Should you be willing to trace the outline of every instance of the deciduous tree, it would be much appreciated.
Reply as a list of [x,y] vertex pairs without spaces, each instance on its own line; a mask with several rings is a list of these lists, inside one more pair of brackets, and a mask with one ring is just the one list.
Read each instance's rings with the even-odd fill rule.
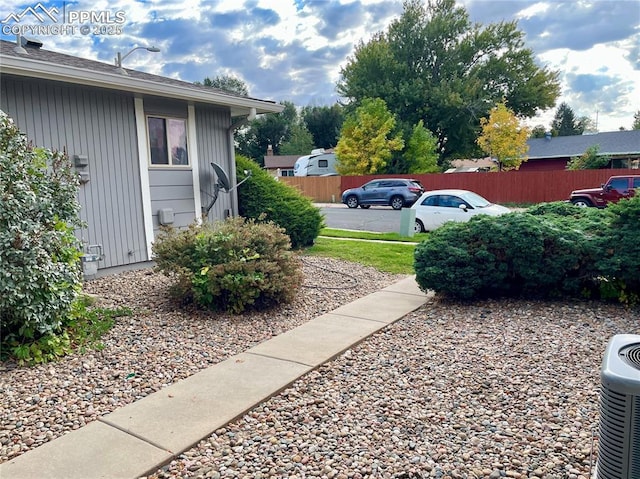
[[480,119],[482,134],[478,137],[477,142],[481,149],[490,156],[497,159],[500,170],[518,169],[522,162],[527,161],[526,154],[528,150],[527,139],[529,135],[529,130],[526,126],[522,126],[513,112],[507,107],[505,103],[501,102],[492,109],[488,119],[484,118]]
[[530,137],[533,138],[544,138],[546,135],[548,130],[542,125],[537,125],[531,130]]
[[610,161],[610,157],[607,155],[600,155],[599,152],[600,145],[592,145],[582,155],[571,158],[566,167],[567,170],[601,169],[607,166]]
[[429,130],[425,128],[421,119],[418,124],[414,126],[412,134],[407,143],[407,147],[403,155],[407,166],[407,173],[435,173],[440,171],[437,161],[438,157],[437,148],[438,144],[437,139]]
[[392,137],[396,122],[394,117],[388,110],[384,101],[380,99],[364,99],[355,112],[347,117],[343,125],[339,141],[336,150],[338,160],[337,167],[338,173],[342,175],[353,175],[374,174],[384,171],[393,152],[403,148],[404,144],[400,133]]
[[425,4],[420,0],[405,0],[403,15],[391,24],[387,30],[376,35],[368,42],[359,44],[343,69],[337,91],[356,106],[367,97],[377,97],[385,100],[390,111],[395,114],[405,130],[423,120],[425,126],[437,136],[443,154],[441,160],[472,155],[478,152],[475,141],[480,128],[480,118],[487,116],[491,108],[504,98],[519,117],[527,118],[553,106],[560,92],[557,72],[537,66],[533,52],[524,46],[524,35],[517,27],[517,22],[502,22],[485,26],[471,23],[466,10],[454,0],[430,0]]
[[252,159],[262,166],[264,163],[264,156],[269,145],[271,145],[275,155],[280,154],[280,146],[291,138],[293,126],[297,124],[298,120],[297,112],[294,104],[286,101],[281,103],[286,106],[283,111],[279,113],[270,113],[262,115],[250,122],[248,126],[241,131],[236,135],[237,141],[237,148],[239,152]]
[[302,124],[298,123],[291,127],[291,133],[289,139],[287,140],[281,145],[279,153],[282,155],[308,155],[314,147],[313,137],[307,128]]
[[313,138],[313,142],[316,147],[328,149],[336,146],[338,141],[340,132],[344,119],[344,108],[337,103],[332,106],[308,106],[303,108],[301,114],[303,121]]
[[249,96],[248,88],[244,81],[234,76],[228,75],[221,75],[213,78],[206,77],[202,83],[198,82],[194,82],[197,84],[215,88],[243,96]]

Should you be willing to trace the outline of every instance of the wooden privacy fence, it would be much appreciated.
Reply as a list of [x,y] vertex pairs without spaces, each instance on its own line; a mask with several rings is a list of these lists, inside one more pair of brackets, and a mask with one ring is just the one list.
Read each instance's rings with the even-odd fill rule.
[[338,176],[328,176],[326,177],[279,177],[278,179],[283,182],[299,189],[303,195],[311,199],[315,202],[324,203],[341,203],[342,181],[342,177]]
[[536,203],[567,200],[571,190],[598,187],[612,175],[640,175],[640,170],[616,169],[592,170],[566,171],[565,170],[520,172],[519,171],[436,174],[396,175],[378,175],[318,177],[281,177],[280,180],[299,189],[304,196],[321,203],[341,203],[341,192],[349,188],[358,187],[373,179],[388,177],[418,179],[427,190],[453,188],[471,190],[495,203]]

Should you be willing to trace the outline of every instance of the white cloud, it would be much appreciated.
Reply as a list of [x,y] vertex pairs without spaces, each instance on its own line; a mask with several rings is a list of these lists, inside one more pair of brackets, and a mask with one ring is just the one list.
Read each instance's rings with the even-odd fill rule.
[[[154,44],[163,50],[158,55],[139,51],[127,58],[126,66],[191,81],[223,74],[233,74],[243,79],[250,87],[251,94],[256,97],[292,101],[300,106],[336,100],[335,86],[342,68],[360,40],[367,41],[377,32],[385,29],[402,12],[402,0],[182,0],[178,3],[168,0],[78,0],[65,5],[76,10],[125,11],[126,19],[122,35],[57,37],[42,38],[46,48],[86,58],[97,59],[111,63],[118,51],[124,53],[136,46]],[[640,109],[640,3],[636,0],[555,1],[541,0],[458,0],[468,11],[471,21],[487,24],[503,20],[517,20],[519,28],[524,31],[526,44],[544,65],[561,72],[562,94],[557,103],[566,101],[577,115],[595,118],[596,111],[601,132],[631,126],[634,113]],[[0,17],[36,3],[0,0]],[[532,121],[548,125],[555,111],[549,111]],[[61,5],[62,1],[54,0],[46,5]]]

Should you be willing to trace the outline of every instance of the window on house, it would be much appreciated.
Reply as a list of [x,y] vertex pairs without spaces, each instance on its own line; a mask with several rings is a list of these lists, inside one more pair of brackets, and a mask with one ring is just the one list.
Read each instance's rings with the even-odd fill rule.
[[187,146],[187,131],[185,119],[157,117],[148,116],[148,128],[150,147],[151,165],[182,166],[189,165]]

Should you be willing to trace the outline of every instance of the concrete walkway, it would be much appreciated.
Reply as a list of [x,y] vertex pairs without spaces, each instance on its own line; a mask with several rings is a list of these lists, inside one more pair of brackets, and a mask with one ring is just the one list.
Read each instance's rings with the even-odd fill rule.
[[132,479],[150,474],[219,429],[284,389],[305,374],[337,356],[362,340],[425,304],[427,295],[420,291],[412,276],[390,286],[316,318],[296,328],[262,343],[248,350],[113,412],[87,425],[0,465],[0,479],[91,479],[95,478]]

